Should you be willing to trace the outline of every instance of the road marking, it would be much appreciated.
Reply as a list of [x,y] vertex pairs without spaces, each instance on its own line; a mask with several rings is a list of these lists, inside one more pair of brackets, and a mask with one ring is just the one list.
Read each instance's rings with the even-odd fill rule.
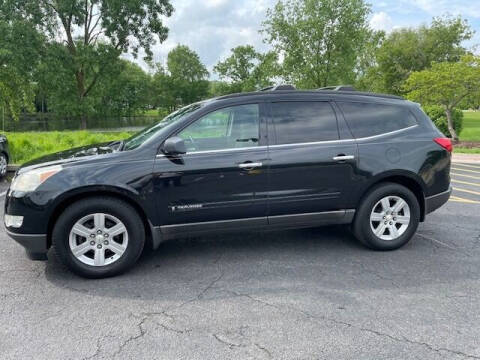
[[471,194],[480,195],[480,192],[478,192],[474,191],[461,188],[459,188],[453,187],[453,190],[463,192],[469,193]]
[[476,176],[463,174],[457,173],[455,173],[451,172],[451,176],[452,175],[463,177],[475,179],[480,179],[480,177]]
[[464,169],[452,167],[451,169],[459,171],[471,172],[473,173],[480,174],[480,171],[475,171],[467,169]]
[[0,197],[4,196],[7,192],[8,191],[3,191],[5,192],[0,193]]
[[480,187],[480,183],[474,183],[463,181],[458,180],[454,179],[453,179],[450,181],[457,183],[469,185]]
[[449,200],[449,201],[456,202],[472,204],[480,204],[480,201],[476,201],[463,198],[455,196],[452,195]]
[[452,163],[456,166],[462,166],[478,169],[480,169],[480,165],[476,166],[477,165],[473,165],[461,163]]

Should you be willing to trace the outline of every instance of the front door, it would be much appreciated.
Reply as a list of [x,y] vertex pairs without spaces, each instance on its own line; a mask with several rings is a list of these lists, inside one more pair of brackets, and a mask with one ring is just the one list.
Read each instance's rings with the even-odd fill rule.
[[265,225],[267,208],[267,149],[261,136],[261,129],[263,125],[263,104],[243,104],[215,110],[201,117],[175,135],[185,139],[187,154],[174,157],[163,155],[157,156],[154,170],[155,176],[155,189],[158,207],[164,228],[180,233],[198,230],[207,230],[223,226],[232,228],[235,224],[242,225]]
[[315,101],[289,101],[271,103],[271,122],[268,130],[272,132],[272,143],[269,149],[270,163],[270,187],[269,191],[270,203],[269,215],[272,216],[271,224],[277,215],[278,221],[285,221],[280,215],[305,214],[334,211],[348,208],[350,189],[355,178],[357,146],[352,139],[344,140],[340,139],[335,111],[329,102]]

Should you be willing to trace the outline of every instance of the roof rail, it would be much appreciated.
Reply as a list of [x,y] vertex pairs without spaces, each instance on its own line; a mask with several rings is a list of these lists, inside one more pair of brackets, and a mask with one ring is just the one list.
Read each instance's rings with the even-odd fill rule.
[[331,86],[319,88],[316,90],[322,90],[339,91],[356,91],[356,89],[351,85],[339,85],[337,86]]
[[291,90],[296,90],[295,86],[294,86],[290,84],[283,84],[279,85],[266,87],[258,91],[274,91]]

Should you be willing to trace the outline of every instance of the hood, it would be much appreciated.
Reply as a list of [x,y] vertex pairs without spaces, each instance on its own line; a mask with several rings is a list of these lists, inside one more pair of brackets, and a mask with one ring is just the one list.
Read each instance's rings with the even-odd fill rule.
[[106,143],[94,144],[75,148],[51,154],[43,156],[27,162],[20,167],[20,169],[31,167],[35,168],[43,166],[71,163],[89,158],[112,153],[117,152],[121,142],[108,142]]

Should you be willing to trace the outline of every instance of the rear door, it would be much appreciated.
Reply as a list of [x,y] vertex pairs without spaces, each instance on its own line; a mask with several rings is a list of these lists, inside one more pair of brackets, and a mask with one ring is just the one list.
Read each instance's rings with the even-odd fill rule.
[[269,174],[269,215],[273,224],[276,215],[279,222],[283,220],[280,215],[289,215],[324,212],[348,208],[350,191],[355,180],[357,149],[355,141],[348,135],[339,135],[346,134],[342,117],[340,131],[334,104],[327,101],[284,101],[270,103],[269,137],[271,141],[269,148],[270,165]]

